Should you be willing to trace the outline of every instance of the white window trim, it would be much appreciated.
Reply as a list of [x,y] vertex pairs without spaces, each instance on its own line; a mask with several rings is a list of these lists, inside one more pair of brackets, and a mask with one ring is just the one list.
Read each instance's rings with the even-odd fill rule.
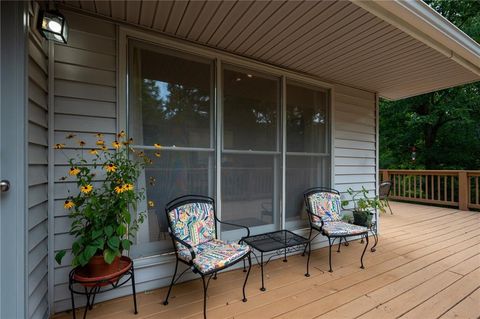
[[[216,86],[215,97],[215,133],[217,137],[216,144],[217,151],[216,156],[217,164],[221,159],[222,137],[216,132],[221,132],[222,121],[217,120],[221,118],[222,88],[222,63],[233,65],[243,68],[251,69],[277,77],[281,79],[281,89],[286,87],[286,82],[290,81],[326,90],[328,94],[330,148],[330,154],[324,154],[330,156],[330,179],[331,187],[335,187],[335,167],[334,163],[335,137],[335,107],[334,102],[335,84],[323,81],[311,76],[229,53],[216,49],[203,46],[179,39],[174,39],[165,35],[147,32],[127,25],[117,25],[117,131],[127,130],[128,124],[127,106],[129,98],[128,93],[128,43],[130,39],[147,42],[169,49],[184,52],[190,55],[194,55],[215,61],[215,82]],[[141,266],[148,266],[170,262],[172,257],[172,253],[168,253],[138,258]],[[216,182],[217,216],[221,219],[221,165],[216,165]],[[285,195],[285,182],[283,179],[280,192],[282,199],[280,207],[281,228],[285,227],[284,215],[285,207],[284,199]],[[284,91],[281,91],[281,111],[286,107]],[[304,228],[295,231],[295,233],[306,234],[308,230]],[[282,127],[282,138],[285,131]],[[221,237],[220,226],[218,230]],[[286,175],[282,171],[282,176]]]

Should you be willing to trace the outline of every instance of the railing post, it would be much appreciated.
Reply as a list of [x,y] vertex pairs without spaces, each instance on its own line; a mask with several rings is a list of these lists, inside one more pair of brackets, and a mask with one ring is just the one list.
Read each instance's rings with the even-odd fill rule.
[[389,171],[387,170],[383,170],[382,175],[382,181],[389,181],[390,179],[389,175]]
[[469,183],[467,173],[466,171],[459,171],[458,174],[458,184],[459,190],[458,188],[459,198],[459,209],[462,210],[467,211],[469,210],[468,205],[469,198],[468,194],[469,190]]

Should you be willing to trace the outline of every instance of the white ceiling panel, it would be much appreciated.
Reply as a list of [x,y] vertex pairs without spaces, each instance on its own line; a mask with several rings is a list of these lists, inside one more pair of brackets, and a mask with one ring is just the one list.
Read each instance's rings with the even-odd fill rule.
[[134,1],[117,0],[113,1],[67,1],[59,1],[65,8],[72,8],[100,16],[110,17],[116,21],[134,24],[189,41],[210,46],[236,54],[311,75],[327,81],[332,81],[374,92],[391,99],[396,99],[479,80],[479,76],[443,54],[362,8],[351,2],[326,0],[320,1],[163,1],[152,0]]

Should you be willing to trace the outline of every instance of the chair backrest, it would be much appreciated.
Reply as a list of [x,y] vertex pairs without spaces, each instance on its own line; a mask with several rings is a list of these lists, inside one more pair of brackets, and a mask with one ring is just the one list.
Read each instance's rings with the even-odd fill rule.
[[[310,220],[312,223],[316,223],[320,221],[320,218],[325,222],[326,221],[341,221],[341,203],[340,194],[337,190],[326,188],[318,187],[307,190],[304,194],[305,202],[307,206],[307,211],[309,214]],[[319,219],[316,215],[320,216]]]
[[381,183],[379,187],[379,199],[387,199],[389,195],[391,190],[392,182],[390,181],[385,181]]
[[[213,199],[207,196],[195,195],[185,195],[177,198],[166,204],[166,209],[167,219],[169,223],[169,229],[174,235],[192,246],[194,246],[211,240],[217,238],[216,229],[215,206]],[[181,243],[174,241],[177,250],[186,248]]]

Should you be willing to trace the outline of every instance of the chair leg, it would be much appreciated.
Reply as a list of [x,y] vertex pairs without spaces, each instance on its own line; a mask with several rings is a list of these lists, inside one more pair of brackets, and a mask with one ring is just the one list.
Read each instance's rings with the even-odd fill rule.
[[206,319],[206,304],[207,292],[207,288],[204,275],[202,274],[201,276],[203,285],[204,299],[203,305],[203,309],[204,319]]
[[164,305],[168,305],[168,299],[172,289],[173,285],[175,281],[175,277],[177,273],[178,267],[178,259],[177,257],[176,262],[174,273],[172,277],[171,283],[168,290],[167,295],[163,303]]
[[[310,228],[309,237],[308,236],[309,241],[311,240],[312,230],[312,228]],[[306,251],[307,247],[306,245],[302,254],[302,256],[305,256]]]
[[308,242],[308,250],[307,265],[307,271],[305,275],[306,277],[310,277],[309,270],[309,264],[311,252],[311,242]]
[[333,272],[332,268],[331,259],[331,250],[333,242],[332,244],[330,237],[327,237],[329,242],[329,272]]
[[393,212],[389,203],[389,200],[387,199],[385,200],[390,211],[391,215],[393,215]]
[[216,280],[217,280],[217,272],[215,272],[213,278],[211,279]]
[[[249,253],[248,256],[249,267],[247,272],[243,286],[243,302],[247,302],[246,294],[245,290],[248,279],[250,273],[252,261],[251,263],[251,253]],[[244,259],[245,261],[245,258]]]
[[367,249],[369,242],[369,240],[368,231],[365,236],[365,240],[366,242],[363,252],[361,256],[361,266],[360,268],[364,269],[363,260],[364,255]]
[[340,237],[340,240],[338,246],[337,253],[341,252],[340,251],[340,249],[342,242],[342,237]]

